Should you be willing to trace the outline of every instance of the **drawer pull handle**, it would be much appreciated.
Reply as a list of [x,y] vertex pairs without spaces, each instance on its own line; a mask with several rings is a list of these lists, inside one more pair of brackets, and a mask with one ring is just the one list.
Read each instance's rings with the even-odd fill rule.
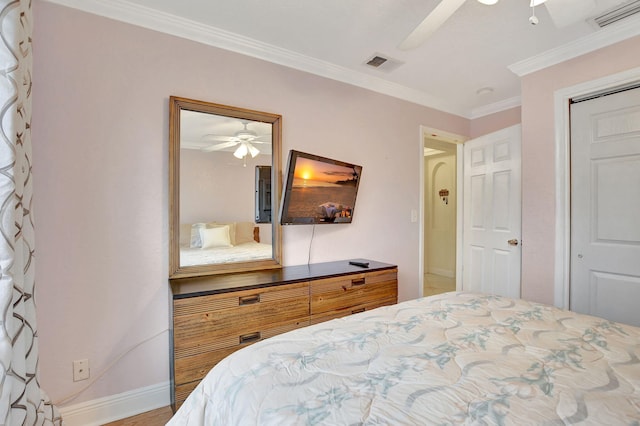
[[256,333],[252,333],[244,335],[239,336],[239,344],[244,344],[257,341],[261,339],[261,333],[259,332],[254,332]]
[[365,283],[365,278],[360,278],[358,279],[354,279],[351,281],[352,285],[364,285]]
[[261,302],[260,301],[260,294],[259,294],[251,296],[243,297],[239,297],[239,304],[240,306],[253,304]]
[[356,314],[358,313],[365,312],[365,308],[359,308],[361,309],[352,310],[351,314]]

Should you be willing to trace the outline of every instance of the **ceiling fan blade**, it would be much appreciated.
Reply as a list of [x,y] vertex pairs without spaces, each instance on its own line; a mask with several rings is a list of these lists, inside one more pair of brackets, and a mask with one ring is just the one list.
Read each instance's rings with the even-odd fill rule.
[[202,136],[202,139],[208,141],[217,141],[226,142],[237,141],[237,138],[234,136],[223,136],[211,134],[207,134],[207,135]]
[[424,43],[429,37],[432,34],[461,7],[465,0],[442,0],[433,10],[409,35],[399,46],[399,49],[406,50],[414,49]]
[[207,152],[211,152],[216,151],[235,146],[238,142],[232,141],[230,142],[225,142],[218,144],[214,144],[204,148],[202,148],[202,151]]

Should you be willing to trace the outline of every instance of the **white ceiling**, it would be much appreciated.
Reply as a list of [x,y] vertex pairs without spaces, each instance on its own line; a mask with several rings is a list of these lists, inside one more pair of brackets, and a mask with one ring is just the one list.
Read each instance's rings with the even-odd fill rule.
[[[243,140],[250,143],[264,155],[271,155],[272,127],[271,123],[267,123],[240,119],[213,114],[197,112],[183,109],[180,114],[180,138],[181,148],[187,149],[204,150],[214,149],[208,152],[233,152],[238,148],[238,144]],[[248,131],[254,134],[248,137],[241,137],[240,133]]]
[[[548,0],[548,5],[535,7],[540,23],[534,26],[527,21],[531,13],[528,0],[502,0],[490,7],[475,0],[467,0],[460,9],[421,46],[407,52],[397,47],[440,1],[438,0],[99,0],[47,0],[57,3],[177,35],[329,77],[466,117],[471,118],[519,105],[520,79],[510,68],[521,74],[586,52],[640,33],[640,14],[599,30],[586,19],[612,7],[631,0]],[[388,71],[369,67],[363,64],[375,54],[401,62],[396,68]],[[573,11],[569,15],[577,22],[557,28],[549,13],[555,7]],[[477,93],[484,88],[492,88],[488,93]]]

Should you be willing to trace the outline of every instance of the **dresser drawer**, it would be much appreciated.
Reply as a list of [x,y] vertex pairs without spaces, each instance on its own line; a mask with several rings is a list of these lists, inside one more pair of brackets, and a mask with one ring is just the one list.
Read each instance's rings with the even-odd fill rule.
[[[356,269],[345,261],[337,261],[320,264],[302,265],[273,270],[221,275],[208,277],[195,277],[172,280],[171,285],[174,296],[171,307],[173,320],[171,364],[172,384],[172,407],[176,410],[210,370],[225,357],[246,346],[267,338],[301,327],[397,302],[397,266],[371,261],[371,269]],[[265,285],[265,287],[251,290],[247,288]]]
[[185,384],[176,384],[174,388],[175,403],[174,412],[179,409],[186,399],[199,383],[201,381],[198,381]]
[[261,289],[175,300],[174,305],[174,358],[176,359],[237,346],[265,338],[260,334],[267,324],[270,330],[308,319],[309,311],[308,283],[302,283]]
[[375,301],[341,309],[330,311],[321,312],[311,316],[310,324],[315,324],[327,321],[333,319],[339,318],[367,311],[383,306],[392,305],[397,303],[397,296],[389,299]]
[[367,304],[386,303],[391,300],[397,301],[397,269],[366,273],[354,274],[340,277],[316,280],[311,282],[310,291],[311,295],[310,304],[310,312],[312,317],[319,314],[344,311],[344,315],[350,315],[355,308],[360,309]]
[[235,336],[234,340],[235,344],[229,347],[199,354],[175,359],[175,380],[176,384],[187,383],[196,380],[201,380],[207,373],[213,367],[224,358],[237,350],[256,342],[289,331],[309,325],[310,323],[308,319],[293,322],[277,327],[273,327],[264,323],[263,328],[251,333],[244,335]]

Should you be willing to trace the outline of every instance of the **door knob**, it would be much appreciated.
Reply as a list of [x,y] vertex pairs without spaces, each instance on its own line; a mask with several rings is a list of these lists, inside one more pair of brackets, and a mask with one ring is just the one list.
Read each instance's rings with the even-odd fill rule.
[[507,241],[509,245],[513,246],[517,246],[518,244],[518,240],[516,239],[511,239]]

